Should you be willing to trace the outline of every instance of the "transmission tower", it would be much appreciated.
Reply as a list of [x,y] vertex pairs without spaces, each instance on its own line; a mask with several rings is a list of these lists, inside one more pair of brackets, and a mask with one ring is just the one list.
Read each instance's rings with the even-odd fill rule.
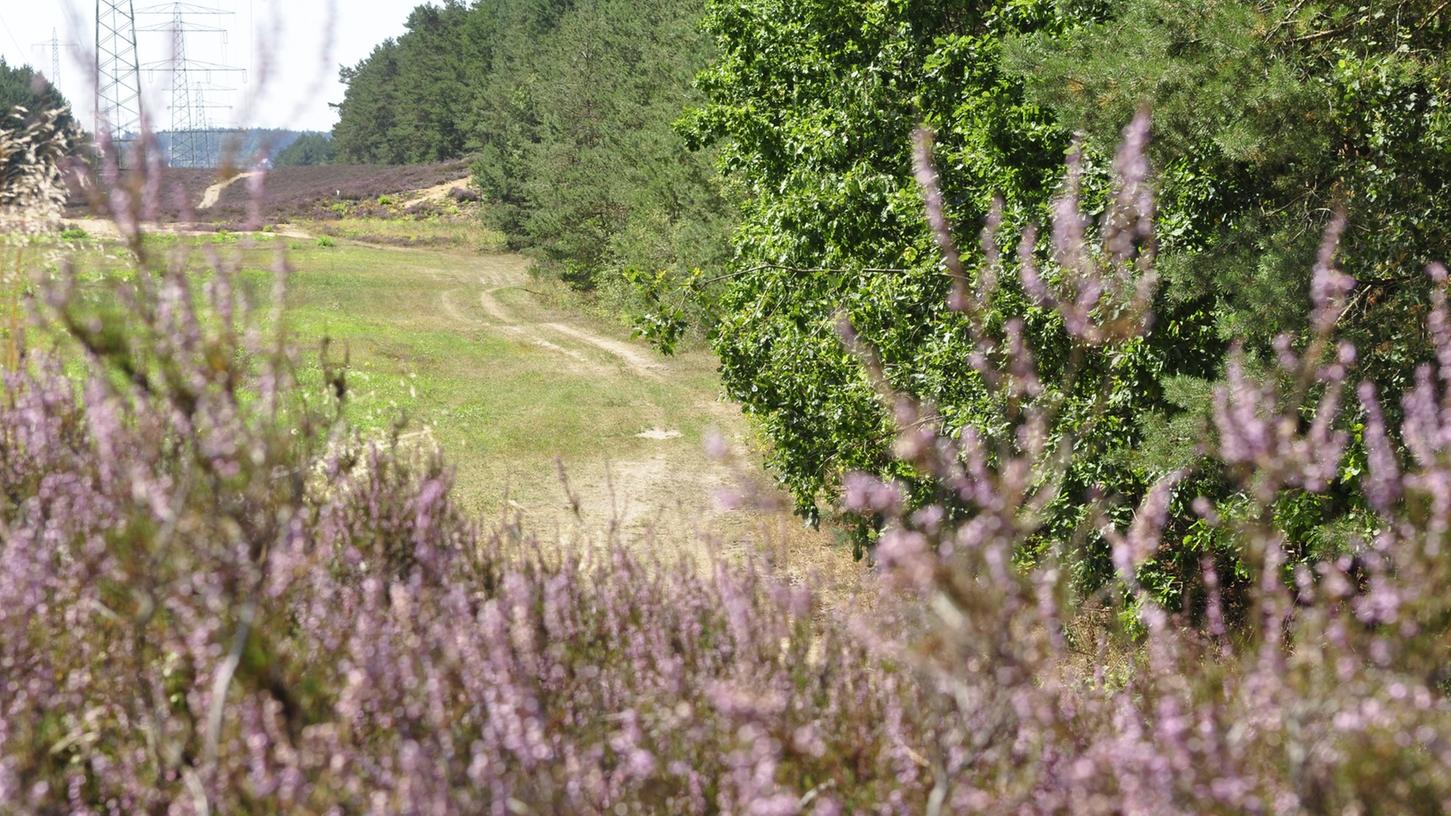
[[131,144],[139,135],[142,129],[143,110],[134,8],[131,0],[96,0],[96,80],[95,119],[98,132],[110,132],[119,157],[125,157]]
[[221,35],[224,41],[228,30],[223,26],[198,23],[196,18],[218,18],[230,13],[181,1],[142,9],[142,16],[164,17],[163,21],[141,28],[143,32],[170,34],[171,58],[145,64],[142,68],[149,72],[166,73],[170,83],[169,164],[174,167],[202,168],[217,166],[220,157],[217,131],[212,127],[209,110],[227,107],[206,104],[206,92],[227,90],[214,85],[213,76],[238,73],[241,69],[197,59],[192,55],[188,40],[195,35]]
[[[70,42],[62,42],[59,37],[58,30],[53,28],[52,37],[47,41],[33,44],[35,50],[48,52],[51,66],[50,71],[45,75],[48,82],[51,86],[59,87],[61,80],[61,56],[63,48],[72,51],[77,48],[77,44]],[[36,64],[40,64],[39,59]]]

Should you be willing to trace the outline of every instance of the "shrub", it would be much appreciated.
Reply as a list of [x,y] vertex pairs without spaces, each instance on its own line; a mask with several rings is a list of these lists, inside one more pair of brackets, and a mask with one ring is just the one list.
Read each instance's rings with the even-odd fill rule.
[[[896,415],[896,454],[936,484],[945,502],[911,510],[898,486],[861,473],[847,478],[847,501],[854,511],[878,516],[886,532],[878,551],[884,572],[930,607],[938,624],[917,649],[919,667],[941,688],[951,688],[957,740],[936,782],[952,812],[1037,813],[1435,813],[1451,806],[1451,707],[1446,699],[1451,663],[1447,487],[1451,480],[1451,326],[1445,269],[1432,268],[1435,292],[1427,326],[1440,362],[1423,366],[1405,403],[1398,451],[1371,383],[1358,386],[1359,411],[1345,407],[1355,349],[1333,336],[1355,284],[1335,264],[1341,224],[1327,234],[1314,272],[1312,334],[1303,348],[1284,343],[1270,373],[1254,378],[1241,351],[1232,353],[1227,380],[1213,395],[1214,438],[1204,440],[1206,459],[1224,471],[1244,501],[1232,517],[1193,492],[1193,471],[1174,472],[1156,483],[1125,525],[1109,522],[1110,495],[1095,501],[1097,530],[1110,542],[1116,593],[1134,601],[1126,634],[1141,638],[1116,674],[1106,658],[1112,631],[1083,625],[1111,598],[1076,596],[1063,566],[1076,541],[1060,540],[1029,569],[1014,561],[1042,528],[1075,458],[1072,436],[1055,432],[1054,414],[1064,406],[1042,382],[1018,320],[996,328],[980,320],[994,288],[969,290],[924,138],[917,159],[930,221],[954,281],[954,306],[967,324],[974,368],[999,398],[994,435],[972,427],[949,438],[932,407],[889,389],[875,353],[848,333]],[[1146,117],[1131,126],[1115,162],[1116,182],[1097,247],[1084,238],[1086,219],[1071,196],[1055,207],[1054,247],[1065,273],[1061,281],[1041,279],[1029,240],[1020,263],[1022,289],[1062,318],[1080,354],[1111,353],[1138,338],[1148,325],[1155,281]],[[1285,494],[1325,495],[1346,466],[1353,422],[1365,445],[1362,481],[1375,521],[1346,551],[1307,557],[1296,552],[1276,504]],[[1236,622],[1223,594],[1225,575],[1214,551],[1205,551],[1176,608],[1160,604],[1144,581],[1165,551],[1163,533],[1174,503],[1183,502],[1235,550],[1249,586]]]
[[482,200],[482,196],[476,189],[466,186],[459,186],[450,189],[448,195],[451,200],[457,203],[475,203]]
[[[1406,398],[1397,449],[1371,385],[1359,386],[1364,487],[1375,529],[1346,554],[1291,563],[1275,500],[1289,490],[1316,496],[1342,467],[1352,431],[1343,421],[1352,349],[1333,338],[1351,283],[1335,269],[1333,232],[1315,270],[1313,337],[1305,348],[1282,347],[1274,375],[1255,379],[1239,358],[1212,401],[1217,436],[1204,447],[1245,496],[1233,517],[1194,499],[1186,471],[1161,480],[1123,525],[1099,514],[1120,593],[1136,601],[1129,630],[1091,623],[1104,598],[1076,598],[1063,568],[1067,539],[1027,566],[1014,558],[1037,533],[1075,454],[1016,322],[978,321],[991,290],[969,291],[924,139],[917,170],[981,377],[992,386],[1001,434],[947,434],[931,407],[887,388],[877,354],[846,326],[844,334],[898,420],[897,456],[939,489],[939,502],[910,510],[899,485],[859,474],[846,479],[847,504],[882,521],[882,576],[902,594],[867,626],[817,615],[808,590],[782,586],[749,567],[720,566],[706,575],[644,561],[620,546],[554,558],[529,554],[531,539],[514,523],[484,535],[451,504],[449,471],[437,455],[355,437],[338,419],[347,373],[323,361],[324,394],[297,387],[285,336],[251,329],[249,301],[227,263],[198,280],[175,258],[152,258],[126,218],[139,268],[96,293],[68,274],[42,285],[41,318],[72,340],[83,383],[45,356],[6,376],[0,427],[0,812],[847,813],[1437,813],[1451,809],[1447,530],[1451,528],[1451,321],[1441,269],[1427,327],[1441,355]],[[1089,244],[1074,200],[1057,207],[1056,248],[1070,276],[1045,281],[1025,252],[1022,287],[1061,318],[1080,351],[1112,352],[1144,331],[1153,294],[1151,212],[1142,120],[1131,127],[1100,246]],[[1239,551],[1251,582],[1238,620],[1223,602],[1223,573],[1209,556],[1182,609],[1165,608],[1143,589],[1171,503],[1184,500]],[[278,305],[287,265],[279,259],[273,304]]]
[[[69,380],[59,359],[41,356],[7,377],[0,409],[0,741],[0,811],[293,813],[350,811],[533,812],[741,812],[765,804],[780,812],[816,787],[819,802],[868,803],[897,796],[896,768],[907,754],[902,729],[931,706],[910,703],[907,683],[875,665],[864,646],[838,628],[818,632],[810,592],[777,585],[755,570],[723,568],[708,576],[644,561],[620,548],[555,560],[527,557],[529,538],[512,526],[484,536],[451,504],[450,473],[437,456],[410,453],[393,441],[361,441],[338,421],[347,375],[324,362],[325,395],[297,387],[285,337],[257,331],[244,287],[226,262],[196,278],[177,246],[163,257],[138,252],[135,273],[86,289],[69,272],[43,285],[42,315],[48,329],[69,337],[84,381]],[[859,778],[830,783],[845,766]],[[279,261],[276,304],[287,267]]]

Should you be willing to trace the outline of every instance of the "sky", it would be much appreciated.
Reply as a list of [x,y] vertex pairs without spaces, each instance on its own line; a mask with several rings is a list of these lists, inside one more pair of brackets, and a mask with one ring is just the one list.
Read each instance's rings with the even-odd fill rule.
[[[303,130],[330,130],[337,117],[327,103],[342,101],[343,87],[338,81],[338,67],[358,63],[386,38],[400,36],[410,11],[425,0],[187,0],[186,6],[222,10],[231,14],[198,16],[197,25],[225,29],[222,33],[193,32],[187,35],[188,56],[242,68],[242,72],[212,75],[212,83],[222,90],[207,92],[207,103],[223,106],[207,112],[214,126],[270,127]],[[95,33],[95,0],[4,0],[0,5],[0,53],[8,63],[28,64],[48,74],[52,71],[52,31],[62,44],[59,86],[89,128],[95,87],[91,78]],[[173,54],[170,32],[172,1],[134,0],[138,28],[159,27],[159,32],[138,31],[141,64],[169,61]],[[160,130],[168,125],[169,78],[165,71],[143,72],[144,94]]]

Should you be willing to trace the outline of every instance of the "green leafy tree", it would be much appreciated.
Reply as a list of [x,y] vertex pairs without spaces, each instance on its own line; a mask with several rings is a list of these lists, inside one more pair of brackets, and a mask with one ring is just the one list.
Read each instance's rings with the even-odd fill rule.
[[[715,339],[727,388],[756,417],[773,444],[769,460],[807,518],[818,518],[846,473],[857,470],[916,478],[891,463],[892,423],[855,358],[842,344],[838,327],[844,317],[879,354],[891,384],[936,405],[951,428],[975,427],[986,415],[986,393],[972,371],[959,317],[946,307],[950,285],[922,215],[922,199],[912,171],[912,132],[923,123],[936,129],[949,207],[960,224],[981,223],[1001,196],[1009,227],[1043,218],[1070,140],[1023,92],[1022,82],[1004,70],[1000,49],[1008,34],[1063,28],[1098,11],[1094,5],[1051,2],[806,2],[717,0],[709,5],[708,23],[721,57],[701,79],[709,100],[692,118],[696,138],[720,144],[722,170],[744,202],[732,280],[722,297]],[[1085,380],[1113,378],[1116,428],[1098,429],[1089,442],[1120,444],[1138,393],[1149,397],[1154,374],[1170,364],[1162,347],[1145,348],[1102,366]],[[1010,292],[995,315],[1028,313],[1036,351],[1054,366],[1066,363],[1059,327]],[[1087,457],[1075,484],[1137,482],[1110,469],[1110,460]]]
[[1154,110],[1156,163],[1164,169],[1162,268],[1176,300],[1209,299],[1222,337],[1242,339],[1263,353],[1280,332],[1303,333],[1312,270],[1322,233],[1337,210],[1349,217],[1340,258],[1359,285],[1341,323],[1347,337],[1361,348],[1367,373],[1393,391],[1407,386],[1413,365],[1428,355],[1421,326],[1429,292],[1425,265],[1451,256],[1451,13],[1444,2],[1421,0],[1368,3],[1333,0],[1224,0],[1207,4],[1183,0],[1124,0],[1104,22],[1026,37],[1011,48],[1013,68],[1028,81],[1032,98],[1049,108],[1063,128],[1084,132],[1091,150],[1107,151],[1118,128],[1141,106]]

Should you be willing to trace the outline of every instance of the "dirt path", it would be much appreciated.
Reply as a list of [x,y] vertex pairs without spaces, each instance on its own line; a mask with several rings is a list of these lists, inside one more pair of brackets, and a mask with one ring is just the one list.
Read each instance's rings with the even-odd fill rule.
[[[748,429],[739,409],[719,397],[702,361],[667,358],[577,316],[548,308],[530,292],[529,260],[512,254],[472,256],[455,267],[453,253],[377,247],[394,253],[433,289],[434,320],[470,336],[490,335],[518,344],[520,354],[546,355],[548,368],[600,384],[600,388],[630,401],[640,424],[627,427],[598,426],[599,443],[593,450],[564,457],[562,475],[552,481],[536,467],[519,476],[530,488],[513,503],[533,528],[561,538],[597,541],[610,532],[632,541],[649,541],[657,554],[706,559],[727,552],[754,551],[762,537],[760,525],[768,518],[781,540],[811,536],[803,552],[825,547],[820,537],[806,531],[778,505],[765,511],[758,504],[732,502],[732,497],[775,495],[752,455]],[[719,439],[731,456],[721,459],[707,455],[700,428],[707,437]]]
[[[595,374],[609,375],[609,368],[596,360],[602,356],[617,367],[622,366],[636,376],[659,380],[667,370],[664,362],[648,349],[577,326],[550,319],[531,319],[517,314],[500,299],[501,293],[524,290],[528,283],[527,260],[511,255],[486,256],[482,261],[477,300],[481,321],[511,336],[525,336],[537,346],[548,349],[576,363],[592,367]],[[453,299],[461,290],[456,289],[443,293],[441,307],[452,316],[463,317]]]
[[218,203],[223,192],[235,183],[250,179],[261,174],[260,172],[254,171],[239,174],[224,181],[213,184],[204,191],[203,196],[197,207],[198,211],[209,210]]
[[[115,222],[107,218],[88,217],[61,219],[62,228],[83,230],[91,239],[102,241],[124,241],[123,237]],[[145,222],[142,226],[146,234],[164,234],[188,237],[205,238],[218,235],[217,230],[192,227],[176,223]],[[296,226],[280,224],[270,232],[244,233],[239,234],[265,238],[284,238],[306,240],[311,240],[316,236]]]

